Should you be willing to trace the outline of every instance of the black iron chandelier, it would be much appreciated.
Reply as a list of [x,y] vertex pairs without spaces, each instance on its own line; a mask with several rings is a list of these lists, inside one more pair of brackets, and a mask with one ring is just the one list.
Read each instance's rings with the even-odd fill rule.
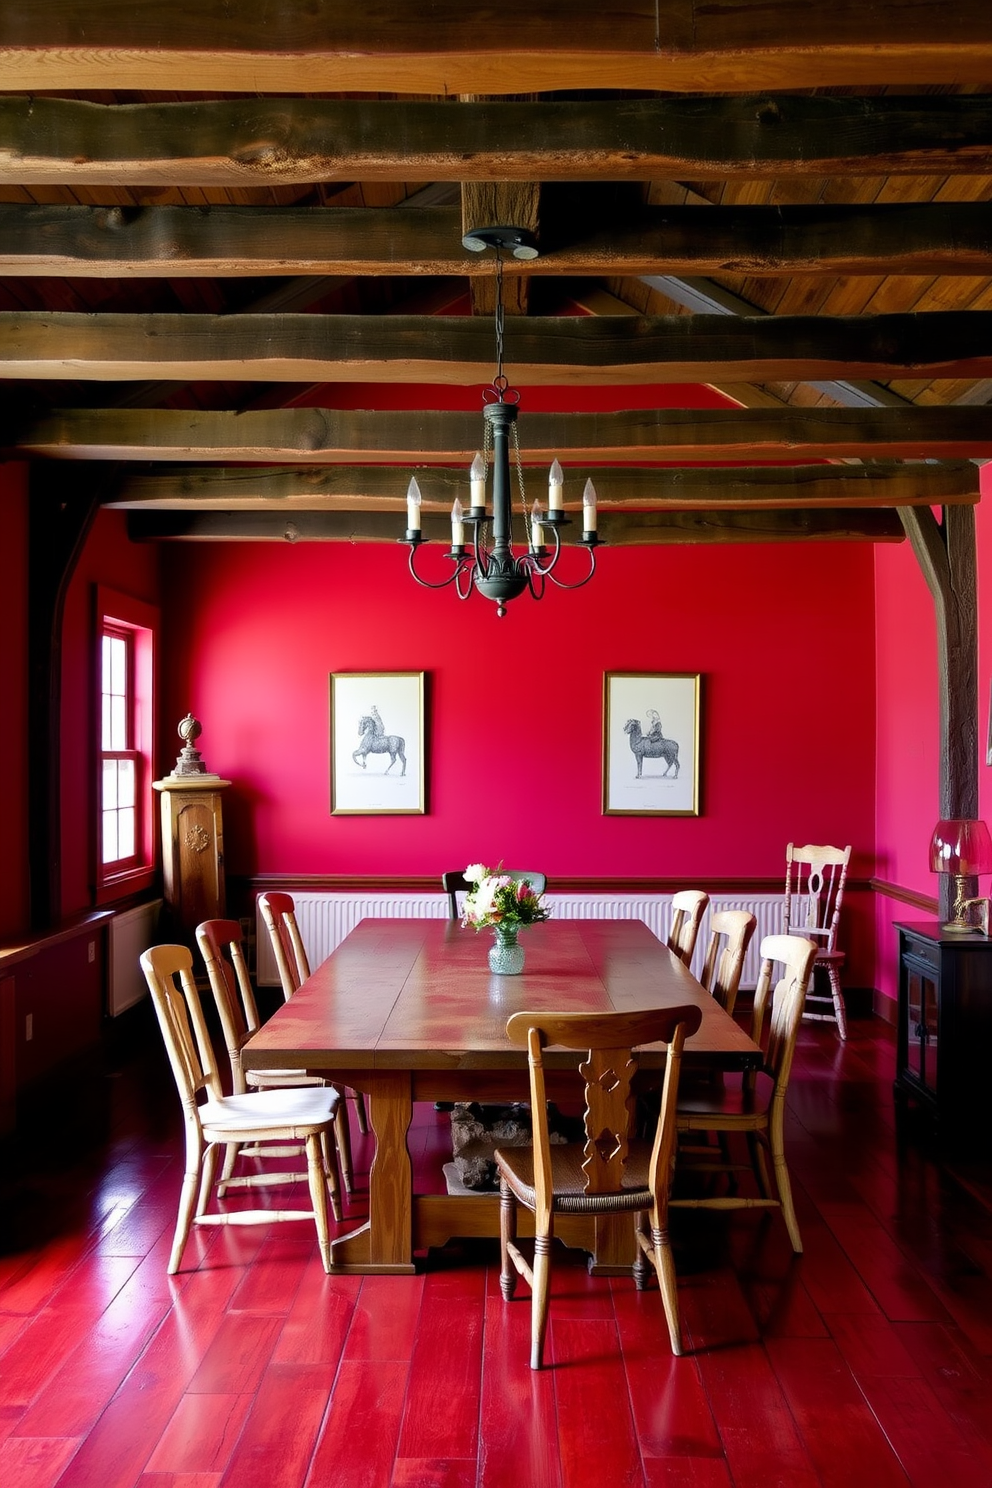
[[[456,498],[451,509],[451,546],[445,556],[456,565],[450,576],[433,582],[417,573],[417,551],[426,541],[421,532],[421,491],[414,476],[407,490],[407,530],[401,540],[410,547],[409,566],[413,578],[424,587],[439,589],[453,586],[460,600],[468,599],[473,589],[497,603],[497,616],[506,615],[506,603],[529,590],[534,599],[542,599],[548,579],[559,588],[576,589],[587,583],[595,571],[598,537],[595,487],[588,479],[583,494],[583,532],[579,544],[587,550],[590,570],[578,581],[566,583],[554,574],[562,551],[560,531],[571,523],[563,508],[563,472],[556,458],[550,469],[547,510],[536,501],[527,513],[517,427],[519,392],[510,386],[503,370],[504,322],[502,256],[508,249],[516,259],[529,259],[538,255],[534,237],[523,228],[499,226],[474,229],[463,238],[463,246],[473,251],[495,250],[495,317],[496,371],[492,384],[483,391],[484,443],[471,464],[468,509]],[[510,451],[511,437],[523,520],[528,539],[527,551],[516,555],[512,550]],[[491,531],[486,505],[486,481],[490,462],[493,474]],[[472,531],[466,544],[466,528]]]

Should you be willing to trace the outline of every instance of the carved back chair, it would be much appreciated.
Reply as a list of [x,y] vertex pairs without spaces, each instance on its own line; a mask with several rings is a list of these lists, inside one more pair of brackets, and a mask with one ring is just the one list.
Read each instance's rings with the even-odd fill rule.
[[[635,1283],[642,1289],[653,1266],[658,1279],[673,1353],[682,1352],[675,1270],[667,1228],[667,1207],[675,1147],[675,1110],[684,1039],[698,1029],[702,1012],[694,1004],[646,1011],[601,1013],[517,1012],[505,1025],[509,1039],[528,1049],[533,1145],[522,1148],[496,1148],[495,1157],[500,1176],[501,1212],[501,1289],[507,1302],[513,1297],[518,1272],[532,1289],[531,1369],[541,1369],[547,1323],[551,1257],[555,1214],[633,1213],[638,1257],[634,1270]],[[543,1053],[549,1044],[587,1052],[577,1074],[585,1087],[585,1143],[552,1144],[549,1135]],[[638,1067],[636,1047],[661,1042],[668,1045],[666,1066],[656,1074],[662,1088],[657,1126],[652,1142],[633,1140],[631,1081]],[[532,1266],[516,1244],[517,1205],[534,1213],[535,1237]]]
[[678,891],[672,898],[672,922],[667,944],[669,949],[676,953],[687,967],[691,962],[702,918],[709,903],[709,897],[703,890]]
[[[461,917],[457,894],[470,891],[473,886],[465,877],[463,871],[453,871],[442,873],[442,886],[449,899],[449,920],[458,921]],[[505,869],[500,872],[517,882],[526,880],[530,883],[534,893],[539,895],[545,892],[547,885],[546,874],[524,870],[511,870]]]
[[[325,1272],[330,1270],[330,1243],[327,1204],[329,1186],[335,1217],[341,1218],[337,1163],[332,1134],[338,1096],[329,1087],[261,1091],[224,1096],[209,1034],[193,974],[192,954],[186,946],[164,945],[145,950],[140,959],[179,1092],[185,1123],[185,1169],[176,1228],[167,1273],[178,1272],[192,1225],[252,1224],[295,1219],[314,1219]],[[248,1143],[283,1142],[304,1140],[312,1210],[281,1210],[273,1208],[206,1214],[221,1149]],[[247,1187],[257,1179],[228,1178],[226,1187]]]
[[[842,994],[840,974],[846,956],[837,946],[838,927],[851,852],[850,844],[844,848],[811,844],[799,846],[789,843],[787,848],[784,917],[784,931],[812,939],[818,948],[811,984],[807,991],[805,1016],[815,1021],[835,1021],[840,1039],[847,1037],[846,1011]],[[825,970],[829,981],[830,995],[820,995],[813,984],[817,967]]]
[[[732,1134],[745,1133],[759,1197],[743,1196],[736,1192],[695,1198],[673,1196],[670,1206],[714,1209],[780,1207],[794,1252],[802,1253],[802,1243],[794,1209],[784,1147],[784,1119],[786,1096],[807,987],[817,949],[813,942],[795,935],[766,936],[761,943],[762,964],[753,1007],[751,1036],[761,1044],[769,1001],[771,1005],[761,1071],[747,1072],[740,1086],[685,1092],[678,1102],[677,1127],[679,1134],[700,1133]],[[691,1165],[701,1173],[711,1175],[734,1168],[726,1159],[726,1148],[692,1148],[680,1144],[679,1174],[688,1169],[687,1159],[693,1156],[701,1160]],[[773,1194],[765,1153],[771,1155],[775,1189]],[[781,973],[774,982],[776,965]]]

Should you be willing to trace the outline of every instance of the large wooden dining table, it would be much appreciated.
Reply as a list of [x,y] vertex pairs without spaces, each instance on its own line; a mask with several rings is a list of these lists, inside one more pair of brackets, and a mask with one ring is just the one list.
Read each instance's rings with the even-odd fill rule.
[[[629,1010],[692,1003],[702,1008],[702,1025],[685,1046],[684,1068],[741,1069],[760,1063],[760,1049],[641,920],[548,920],[523,932],[527,965],[520,976],[492,976],[487,965],[489,937],[445,920],[367,919],[362,921],[245,1046],[245,1068],[293,1068],[321,1072],[365,1093],[376,1146],[370,1172],[368,1221],[332,1242],[333,1269],[348,1274],[412,1272],[416,1253],[458,1236],[499,1235],[498,1195],[415,1193],[407,1141],[414,1101],[511,1101],[528,1099],[526,1050],[510,1045],[504,1030],[509,1015],[520,1010],[592,1011]],[[630,1216],[604,1216],[562,1216],[555,1231],[564,1242],[590,1251],[592,1269],[603,1275],[627,1271],[635,1256]],[[576,1052],[548,1050],[548,1095],[555,1099],[566,1078],[573,1101],[578,1092]],[[641,1066],[663,1065],[666,1046],[660,1044],[641,1051]]]

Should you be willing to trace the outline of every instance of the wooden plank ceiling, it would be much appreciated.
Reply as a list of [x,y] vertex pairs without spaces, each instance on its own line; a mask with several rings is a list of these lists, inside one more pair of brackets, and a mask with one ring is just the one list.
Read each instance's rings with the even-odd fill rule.
[[[421,467],[427,532],[438,531],[482,432],[481,387],[493,376],[492,261],[461,246],[466,227],[511,220],[536,231],[539,257],[506,263],[506,374],[523,393],[519,430],[526,465],[562,458],[569,506],[593,473],[603,505],[603,535],[619,543],[902,536],[899,507],[976,502],[979,466],[992,447],[992,87],[992,14],[986,0],[805,3],[801,0],[633,2],[618,13],[598,0],[506,0],[498,10],[454,1],[424,8],[299,0],[50,0],[0,12],[0,380],[0,444],[8,457],[96,462],[104,502],[129,509],[134,534],[157,538],[388,541],[398,535],[408,467]],[[558,390],[529,412],[528,388]]]

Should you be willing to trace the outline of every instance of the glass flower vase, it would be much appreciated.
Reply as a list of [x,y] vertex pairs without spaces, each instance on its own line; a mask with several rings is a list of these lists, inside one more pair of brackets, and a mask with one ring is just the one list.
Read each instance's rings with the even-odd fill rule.
[[496,975],[519,975],[524,969],[524,947],[518,943],[518,927],[496,926],[494,930],[494,941],[488,952],[488,959],[491,972]]

